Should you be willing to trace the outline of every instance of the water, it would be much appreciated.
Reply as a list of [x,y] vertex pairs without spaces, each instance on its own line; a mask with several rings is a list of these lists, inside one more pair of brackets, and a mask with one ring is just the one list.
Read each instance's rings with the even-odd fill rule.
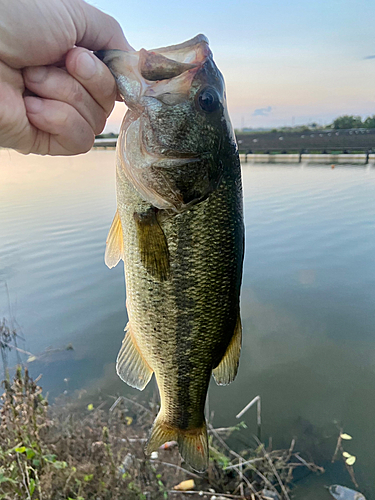
[[[243,165],[245,203],[246,247],[242,301],[244,341],[239,374],[235,382],[227,388],[211,386],[209,398],[210,409],[215,411],[215,425],[234,425],[236,414],[258,393],[262,399],[263,437],[272,435],[274,446],[288,446],[293,436],[297,436],[297,447],[327,467],[326,475],[301,478],[298,498],[319,500],[330,498],[323,485],[338,483],[351,487],[350,479],[341,464],[330,465],[337,435],[335,420],[354,438],[344,446],[357,457],[355,468],[358,483],[368,499],[375,498],[375,396],[375,169],[370,167],[286,165]],[[25,157],[2,149],[0,153],[0,317],[14,317],[25,340],[19,346],[38,357],[30,366],[33,376],[43,373],[42,386],[52,397],[66,390],[91,400],[98,394],[140,394],[119,381],[114,371],[114,362],[121,342],[126,321],[123,269],[119,266],[109,271],[105,266],[103,256],[106,236],[115,212],[115,152],[96,151],[74,158]],[[243,417],[249,426],[248,437],[256,431],[254,407]],[[62,350],[44,354],[47,347]],[[63,350],[70,342],[74,351]],[[152,387],[141,397],[148,398]]]

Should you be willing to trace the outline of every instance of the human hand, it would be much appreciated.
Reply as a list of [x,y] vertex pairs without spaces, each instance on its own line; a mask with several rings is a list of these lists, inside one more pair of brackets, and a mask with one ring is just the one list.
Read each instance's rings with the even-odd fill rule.
[[131,50],[118,23],[114,19],[81,0],[0,0],[0,146],[16,149],[24,153],[32,153],[56,155],[71,155],[86,152],[92,147],[95,135],[101,132],[114,105],[116,94],[115,81],[108,69],[90,50],[112,49]]

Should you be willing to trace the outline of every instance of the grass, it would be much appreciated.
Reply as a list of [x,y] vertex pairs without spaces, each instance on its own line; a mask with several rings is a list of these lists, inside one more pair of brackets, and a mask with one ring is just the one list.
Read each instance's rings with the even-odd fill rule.
[[[243,422],[232,428],[215,429],[209,424],[210,464],[205,474],[198,474],[184,467],[177,448],[173,443],[150,458],[145,456],[143,450],[147,435],[157,409],[152,406],[148,408],[131,400],[119,398],[109,410],[100,405],[95,409],[91,403],[83,413],[73,409],[75,402],[64,399],[60,400],[60,404],[50,407],[36,381],[31,380],[27,369],[18,368],[13,380],[6,380],[1,398],[0,423],[0,499],[23,500],[138,500],[218,498],[289,500],[293,482],[293,473],[296,468],[304,468],[311,472],[324,472],[321,468],[304,460],[295,449],[295,441],[287,450],[273,450],[257,440],[254,447],[237,453],[228,446],[227,439],[234,433],[240,433],[245,426]],[[180,489],[173,489],[182,482]]]

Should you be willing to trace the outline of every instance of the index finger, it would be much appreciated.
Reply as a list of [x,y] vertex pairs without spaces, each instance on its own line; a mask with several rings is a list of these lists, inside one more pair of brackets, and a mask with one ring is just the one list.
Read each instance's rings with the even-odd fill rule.
[[66,58],[66,68],[70,75],[74,77],[88,92],[93,98],[104,110],[108,118],[112,110],[114,105],[117,93],[117,87],[113,76],[105,64],[103,63],[88,50],[77,46],[69,51]]

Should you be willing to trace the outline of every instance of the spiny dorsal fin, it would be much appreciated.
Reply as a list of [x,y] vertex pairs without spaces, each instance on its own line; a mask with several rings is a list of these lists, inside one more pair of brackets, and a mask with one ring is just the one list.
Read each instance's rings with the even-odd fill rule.
[[239,313],[238,316],[233,336],[229,345],[222,359],[217,367],[213,371],[213,375],[217,384],[220,385],[227,385],[231,383],[235,378],[237,373],[241,348],[242,334],[242,328],[241,321]]
[[156,215],[156,209],[151,208],[145,212],[139,213],[135,212],[133,216],[137,227],[138,245],[142,262],[148,272],[155,278],[160,281],[164,281],[168,278],[170,269],[169,258],[169,253],[166,239],[164,233],[157,220]]
[[135,342],[132,333],[130,323],[128,323],[125,329],[126,333],[119,353],[117,358],[116,367],[117,373],[122,380],[132,387],[141,390],[145,388],[152,376],[153,371],[152,370],[147,363]]
[[124,256],[123,235],[121,221],[119,216],[118,211],[116,211],[107,239],[106,243],[105,260],[105,264],[110,268],[115,267],[121,259],[124,260]]

